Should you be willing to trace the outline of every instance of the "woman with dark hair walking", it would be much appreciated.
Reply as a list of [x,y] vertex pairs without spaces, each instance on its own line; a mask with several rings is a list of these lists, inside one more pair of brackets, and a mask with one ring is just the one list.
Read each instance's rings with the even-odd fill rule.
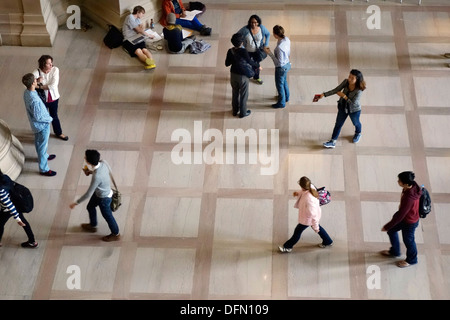
[[319,222],[321,217],[321,210],[317,190],[308,177],[303,176],[298,182],[301,188],[301,190],[292,194],[298,198],[294,206],[299,210],[298,219],[298,223],[291,238],[282,245],[284,246],[279,246],[279,250],[284,253],[292,252],[292,247],[298,242],[301,236],[302,232],[310,226],[321,237],[322,241],[319,245],[320,248],[332,247],[333,241],[324,228],[320,226]]
[[343,80],[339,86],[332,90],[325,92],[320,95],[319,99],[336,94],[340,97],[338,101],[338,112],[331,139],[322,145],[326,148],[335,148],[336,142],[347,117],[349,116],[355,128],[355,133],[353,137],[353,143],[359,143],[361,136],[361,132],[362,126],[360,121],[361,107],[360,99],[363,91],[366,89],[366,84],[362,73],[356,69],[352,69],[347,79]]
[[384,225],[381,231],[387,231],[391,245],[391,249],[381,251],[382,255],[390,257],[400,257],[400,245],[398,235],[398,231],[402,232],[403,241],[406,247],[406,259],[397,263],[398,267],[403,268],[417,263],[417,249],[415,241],[415,230],[419,223],[419,203],[422,192],[420,186],[414,181],[415,177],[414,173],[410,171],[406,171],[398,174],[398,184],[402,189],[401,198],[399,208],[390,221]]

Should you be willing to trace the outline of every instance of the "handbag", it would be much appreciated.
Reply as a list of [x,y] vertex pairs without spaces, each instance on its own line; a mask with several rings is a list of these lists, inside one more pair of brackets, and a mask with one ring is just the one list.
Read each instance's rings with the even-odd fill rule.
[[241,57],[236,56],[233,49],[231,49],[235,59],[234,59],[239,69],[244,73],[242,74],[249,78],[250,78],[254,77],[255,73],[253,66],[252,66],[246,61]]
[[113,182],[114,188],[112,188],[113,193],[111,202],[110,207],[112,212],[114,212],[118,210],[122,203],[121,198],[121,193],[118,189],[113,176],[112,173],[111,169],[108,163],[107,162],[102,160],[107,166],[108,167],[111,180]]
[[263,48],[258,47],[258,45],[253,35],[253,34],[249,28],[250,35],[252,36],[253,40],[255,43],[257,50],[255,52],[255,60],[256,58],[257,62],[261,62],[263,60],[267,57],[267,54]]
[[328,204],[331,200],[331,195],[329,191],[324,187],[320,187],[322,188],[317,189],[317,191],[319,195],[319,202],[320,206]]

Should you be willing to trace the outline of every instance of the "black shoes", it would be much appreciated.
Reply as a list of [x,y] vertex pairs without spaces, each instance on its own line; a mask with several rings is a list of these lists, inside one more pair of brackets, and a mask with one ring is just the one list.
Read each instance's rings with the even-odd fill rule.
[[211,28],[206,26],[207,25],[203,25],[201,28],[201,30],[199,31],[201,35],[208,36],[210,36],[212,31],[212,29]]
[[36,248],[38,247],[38,243],[36,242],[32,243],[28,242],[25,242],[21,243],[21,246],[24,248]]
[[52,154],[51,153],[48,157],[48,161],[52,160],[56,158],[56,155]]
[[62,140],[67,141],[69,140],[69,137],[62,134],[57,137]]
[[46,172],[40,172],[40,175],[47,176],[52,177],[50,176],[55,176],[57,173],[54,171],[50,170]]
[[251,114],[251,110],[247,110],[245,114],[246,115],[240,114],[239,113],[239,118],[243,118],[249,116]]

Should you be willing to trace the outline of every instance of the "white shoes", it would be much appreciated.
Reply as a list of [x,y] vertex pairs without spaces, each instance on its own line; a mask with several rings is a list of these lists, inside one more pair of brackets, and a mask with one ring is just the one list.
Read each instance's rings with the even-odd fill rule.
[[280,251],[280,252],[284,253],[288,253],[292,251],[292,248],[285,248],[284,246],[280,246],[278,247]]

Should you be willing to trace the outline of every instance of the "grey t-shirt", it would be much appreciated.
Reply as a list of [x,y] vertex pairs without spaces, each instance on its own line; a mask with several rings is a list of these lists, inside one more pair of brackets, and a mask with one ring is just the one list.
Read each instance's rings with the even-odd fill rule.
[[133,29],[137,27],[141,24],[141,23],[140,19],[130,14],[131,15],[127,16],[125,20],[123,25],[122,30],[123,35],[126,40],[132,37],[138,33]]
[[92,174],[91,182],[88,189],[76,202],[78,204],[91,197],[95,191],[96,196],[100,198],[112,197],[112,192],[110,183],[109,166],[104,160],[101,160],[98,165],[94,170]]

